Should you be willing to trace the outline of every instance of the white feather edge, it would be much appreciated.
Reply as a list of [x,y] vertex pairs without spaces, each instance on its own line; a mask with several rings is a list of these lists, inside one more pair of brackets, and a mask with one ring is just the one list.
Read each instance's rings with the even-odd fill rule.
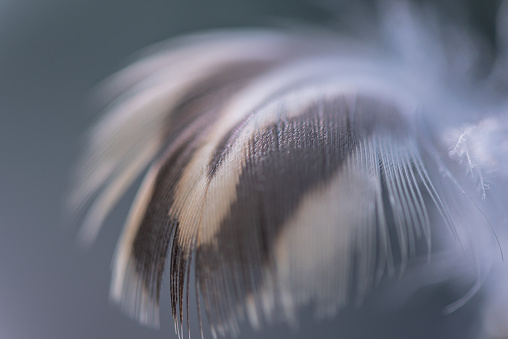
[[[194,51],[204,51],[218,41],[226,42],[234,35],[227,32],[216,32],[210,35],[206,34],[180,40],[173,44],[157,46],[156,56],[138,62],[109,81],[106,86],[110,94],[124,93],[119,104],[114,105],[113,110],[118,110],[118,114],[111,114],[102,120],[91,135],[91,145],[86,160],[82,162],[81,183],[77,185],[76,193],[71,200],[74,209],[80,209],[91,197],[96,192],[105,185],[109,187],[101,196],[88,215],[88,224],[83,231],[85,240],[92,241],[107,213],[134,179],[147,165],[156,152],[158,144],[155,135],[144,141],[144,147],[137,150],[133,156],[120,152],[121,156],[112,157],[116,152],[109,148],[119,147],[124,150],[129,148],[123,144],[117,145],[114,140],[125,140],[132,132],[130,127],[140,128],[134,116],[139,118],[142,112],[150,108],[145,104],[153,100],[148,97],[143,101],[141,95],[144,91],[151,91],[151,86],[163,80],[157,72],[161,69],[171,68],[174,61],[185,55],[185,51],[192,52],[190,47],[195,47]],[[115,254],[113,281],[111,288],[111,297],[119,302],[125,289],[124,283],[128,269],[129,238],[135,233],[141,207],[146,205],[134,203],[132,210]],[[504,53],[492,75],[499,76],[506,73],[506,36],[501,33],[500,38],[504,48]],[[154,170],[150,170],[146,177],[136,200],[146,198],[149,193]],[[491,315],[486,317],[487,321],[494,319],[496,326],[503,328],[502,333],[508,332],[504,326],[504,319]],[[451,102],[445,98],[448,91],[444,88],[443,100],[432,100],[436,107],[446,107]],[[141,108],[130,116],[124,111],[133,111],[129,106],[134,103],[133,99],[139,96]],[[504,1],[503,9],[499,13],[500,18],[498,22],[501,28],[507,26],[503,16],[506,12],[508,1]],[[428,81],[426,83],[433,93],[440,92],[438,82]],[[182,49],[177,53],[160,51],[167,46]],[[270,36],[274,33],[270,31],[260,35],[260,46],[265,37]],[[239,40],[246,40],[245,30],[235,37]],[[154,117],[154,126],[157,116],[162,117],[164,113],[160,110]],[[409,87],[420,89],[420,84],[414,83]],[[427,92],[427,87],[418,93],[421,100],[420,94]],[[424,99],[434,99],[432,95],[424,96]],[[410,66],[412,71],[417,71],[418,67]],[[127,136],[122,133],[127,125]],[[212,44],[204,45],[208,38]],[[131,164],[131,159],[140,159]],[[507,309],[502,304],[500,310]],[[404,29],[395,28],[401,33]],[[406,46],[407,42],[403,41],[401,45]],[[459,106],[458,112],[465,107]],[[507,151],[503,150],[502,154],[506,155]],[[490,334],[499,333],[493,330]],[[160,107],[166,107],[164,102]],[[248,40],[245,46],[250,45]],[[430,54],[435,53],[434,48]],[[504,292],[506,288],[500,288]],[[442,110],[436,113],[441,114]]]
[[[177,185],[174,204],[167,214],[178,215],[183,238],[188,239],[199,232],[199,244],[205,243],[211,239],[216,232],[222,218],[228,213],[230,205],[236,198],[235,186],[244,164],[242,156],[246,142],[256,130],[277,121],[280,117],[280,106],[285,106],[288,117],[300,115],[306,106],[316,101],[340,95],[347,95],[354,97],[358,91],[369,92],[382,96],[386,94],[386,89],[377,88],[372,85],[360,90],[354,86],[340,85],[333,77],[322,83],[313,82],[290,90],[279,98],[261,106],[243,130],[232,151],[224,161],[227,165],[221,166],[211,182],[207,184],[206,166],[213,155],[213,151],[220,141],[223,134],[269,97],[271,93],[287,87],[305,78],[306,74],[295,75],[294,66],[281,73],[261,78],[231,99],[216,127],[204,146],[199,149],[185,169],[184,174]],[[145,323],[155,326],[158,322],[158,316],[154,310],[154,302],[140,287],[140,278],[131,266],[132,245],[143,214],[146,209],[156,170],[152,169],[147,176],[134,203],[115,255],[113,280],[111,294],[113,299],[124,304],[128,312]],[[285,309],[288,316],[292,311]],[[139,299],[129,301],[134,296]],[[263,84],[273,84],[268,86]]]
[[249,33],[228,32],[224,31],[211,34],[199,35],[181,40],[179,49],[166,52],[139,62],[112,78],[109,85],[113,90],[120,88],[126,91],[90,133],[88,151],[80,164],[77,176],[79,180],[70,201],[71,209],[80,212],[95,193],[100,192],[87,213],[79,236],[85,244],[90,244],[95,238],[108,213],[129,186],[160,150],[164,141],[162,133],[171,108],[187,89],[212,73],[218,68],[235,61],[266,60],[277,58],[286,50],[281,35],[271,35],[262,31],[253,31]]

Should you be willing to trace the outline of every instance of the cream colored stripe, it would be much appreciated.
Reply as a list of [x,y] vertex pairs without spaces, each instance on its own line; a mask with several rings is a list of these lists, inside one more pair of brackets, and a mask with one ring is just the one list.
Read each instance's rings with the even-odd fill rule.
[[[245,160],[247,141],[255,130],[259,130],[276,121],[280,115],[295,116],[303,112],[303,108],[319,98],[329,98],[342,94],[352,94],[359,92],[376,96],[400,98],[392,92],[399,89],[387,88],[381,83],[371,81],[370,75],[366,73],[354,80],[347,75],[352,72],[334,59],[317,59],[297,61],[285,67],[254,79],[251,84],[232,97],[222,112],[212,131],[206,138],[204,146],[197,151],[185,169],[176,189],[174,208],[169,212],[179,216],[181,231],[199,235],[199,244],[209,241],[218,230],[221,221],[229,212],[230,205],[236,200],[236,188]],[[221,166],[215,176],[214,181],[208,185],[207,167],[217,147],[225,134],[253,112],[255,113],[244,129],[233,149],[223,162],[230,166]],[[279,92],[281,96],[264,107],[258,107]],[[363,61],[347,63],[355,69],[364,66]],[[280,92],[289,91],[291,87],[296,88],[286,94]],[[404,105],[413,104],[409,99]],[[306,87],[297,87],[304,82]],[[196,223],[195,215],[199,216]]]
[[[79,174],[80,180],[70,200],[71,208],[76,211],[80,210],[95,191],[103,185],[108,186],[103,194],[88,213],[82,231],[83,239],[88,243],[93,241],[107,213],[139,173],[155,155],[164,140],[162,133],[172,106],[192,87],[221,68],[233,62],[246,62],[258,60],[271,60],[281,57],[284,51],[281,35],[267,39],[267,33],[258,32],[244,35],[246,39],[242,40],[238,34],[208,34],[218,40],[217,44],[197,38],[191,39],[183,47],[132,65],[112,79],[110,86],[123,86],[119,80],[133,84],[133,88],[127,92],[94,129],[90,135],[90,145],[88,155],[81,164]],[[106,182],[112,180],[111,185]],[[135,166],[129,163],[134,162]]]
[[[226,156],[209,184],[206,173],[208,164],[224,134],[228,132],[233,121],[239,123],[240,118],[245,118],[252,110],[233,103],[217,124],[213,134],[209,139],[205,146],[198,151],[184,171],[184,175],[178,185],[176,196],[178,201],[173,212],[181,216],[179,221],[190,220],[193,215],[202,213],[202,217],[199,223],[199,244],[207,243],[218,230],[220,223],[228,215],[230,206],[236,200],[236,186],[245,164],[245,157],[248,151],[248,143],[255,133],[275,124],[283,115],[288,118],[296,117],[319,99],[327,99],[342,93],[349,93],[354,91],[340,87],[334,84],[318,85],[312,84],[289,93],[261,108],[243,128],[232,149]],[[197,187],[204,190],[203,194],[199,194],[200,202],[192,201],[190,197],[195,198],[199,195],[189,196],[186,192],[196,191]],[[251,98],[250,94],[255,91],[261,100],[260,90],[256,87],[245,92],[243,96]],[[180,223],[183,228],[189,227],[196,233],[195,224]],[[271,83],[268,79],[259,83],[262,88],[266,88],[265,83]],[[274,89],[269,89],[266,94],[267,98]],[[253,99],[250,106],[256,106]],[[245,112],[241,116],[239,112]],[[275,78],[279,78],[278,74]]]
[[[352,272],[351,266],[355,252],[364,250],[355,246],[358,234],[376,234],[364,229],[375,227],[372,222],[375,211],[376,192],[380,189],[378,178],[366,168],[358,165],[358,152],[352,155],[331,181],[322,184],[303,198],[296,212],[284,225],[276,243],[274,250],[276,269],[274,280],[278,285],[276,291],[282,293],[278,297],[282,302],[282,308],[289,318],[293,317],[295,308],[312,300],[316,301],[316,311],[323,313],[332,313],[338,308],[344,305],[350,296],[347,294]],[[275,291],[265,290],[264,300],[266,309],[272,309],[275,302]]]

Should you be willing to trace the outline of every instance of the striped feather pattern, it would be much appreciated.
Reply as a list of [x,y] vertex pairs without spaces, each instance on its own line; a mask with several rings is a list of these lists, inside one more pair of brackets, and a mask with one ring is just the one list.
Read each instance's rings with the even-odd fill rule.
[[[196,290],[214,334],[238,333],[240,322],[246,318],[256,328],[277,319],[295,324],[299,308],[312,303],[319,315],[332,315],[347,305],[360,305],[378,283],[415,266],[414,259],[439,252],[451,244],[450,257],[463,256],[477,267],[481,267],[485,248],[496,248],[494,226],[476,191],[478,172],[472,177],[457,175],[471,152],[493,158],[506,153],[506,149],[487,154],[460,137],[461,132],[449,131],[467,116],[474,116],[475,106],[460,101],[472,92],[452,92],[442,77],[442,55],[429,54],[427,68],[414,56],[387,53],[371,44],[360,44],[326,34],[259,31],[221,32],[188,37],[151,51],[151,55],[111,79],[111,94],[119,96],[108,113],[91,133],[89,149],[80,167],[80,179],[70,203],[78,210],[92,200],[82,231],[84,241],[93,241],[107,213],[144,169],[148,167],[115,252],[111,295],[130,314],[148,325],[158,325],[158,307],[164,273],[168,269],[172,312],[177,332],[182,334],[184,318],[188,316],[191,269],[196,273]],[[445,113],[463,110],[463,117],[435,122]],[[460,138],[450,151],[446,135]],[[508,126],[501,123],[496,131],[503,138]],[[481,125],[468,130],[486,136]],[[484,160],[481,167],[488,170],[490,162]],[[486,271],[480,268],[473,270],[482,276]]]

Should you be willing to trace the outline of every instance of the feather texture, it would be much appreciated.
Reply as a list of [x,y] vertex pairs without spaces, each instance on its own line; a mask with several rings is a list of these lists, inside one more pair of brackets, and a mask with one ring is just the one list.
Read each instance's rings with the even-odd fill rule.
[[[403,45],[398,53],[388,53],[374,44],[354,42],[328,34],[257,31],[229,32],[223,31],[180,39],[135,64],[111,80],[113,92],[119,98],[91,134],[89,150],[80,167],[80,181],[70,202],[79,210],[96,195],[85,219],[82,235],[87,242],[94,239],[107,213],[131,183],[149,166],[129,215],[115,253],[111,294],[128,312],[145,324],[158,325],[158,307],[164,271],[168,266],[172,313],[179,333],[188,309],[190,271],[194,266],[197,292],[215,334],[237,333],[240,320],[246,318],[256,328],[275,319],[295,323],[298,309],[312,303],[319,315],[332,315],[347,305],[361,305],[367,294],[380,282],[415,265],[413,259],[448,249],[448,256],[463,256],[475,267],[474,274],[486,275],[483,262],[492,260],[497,237],[492,230],[503,217],[488,215],[492,209],[481,205],[486,197],[485,173],[493,172],[496,164],[506,167],[507,152],[505,113],[493,113],[489,122],[458,129],[468,117],[474,117],[478,106],[463,101],[471,92],[467,88],[454,92],[441,74],[444,68],[442,55],[432,49],[426,59],[430,66],[422,66],[414,48]],[[410,19],[410,41],[437,41],[436,36],[414,37],[424,31]],[[493,142],[490,138],[498,137],[504,146],[486,152]],[[472,176],[458,175],[465,161]],[[400,36],[394,44],[407,45],[406,38]],[[460,119],[454,112],[464,110]],[[480,198],[474,190],[480,186]]]

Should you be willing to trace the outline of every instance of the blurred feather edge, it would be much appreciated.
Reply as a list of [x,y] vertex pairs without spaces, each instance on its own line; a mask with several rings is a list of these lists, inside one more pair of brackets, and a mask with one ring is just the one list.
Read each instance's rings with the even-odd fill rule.
[[[109,211],[138,176],[150,167],[135,199],[115,253],[111,296],[130,314],[148,325],[158,325],[158,307],[163,271],[169,258],[171,304],[177,332],[182,335],[185,313],[188,309],[189,275],[193,262],[196,272],[196,290],[203,298],[205,312],[215,334],[238,333],[239,322],[246,317],[255,328],[273,319],[295,322],[295,311],[312,300],[319,314],[332,315],[347,304],[359,304],[383,277],[404,272],[412,257],[433,252],[431,232],[452,234],[458,244],[456,253],[467,253],[477,280],[482,281],[494,251],[485,249],[504,244],[503,230],[498,230],[501,218],[473,192],[479,184],[484,197],[483,173],[507,164],[498,158],[506,154],[506,103],[489,106],[501,146],[492,148],[492,125],[475,122],[475,109],[491,97],[472,98],[471,116],[453,117],[454,112],[467,106],[459,101],[469,93],[468,89],[455,92],[440,82],[444,68],[443,57],[434,45],[427,51],[425,67],[408,45],[441,41],[424,29],[409,4],[398,1],[389,11],[409,28],[399,38],[387,27],[395,54],[387,53],[374,41],[360,42],[331,34],[320,37],[312,33],[268,30],[218,31],[178,39],[112,77],[109,87],[117,99],[90,135],[89,148],[78,168],[78,183],[70,200],[73,210],[80,211],[91,201],[80,236],[86,243],[92,242]],[[428,141],[436,135],[457,135],[443,128],[436,117],[449,109],[452,127],[463,128],[451,150],[443,149],[443,137]],[[463,126],[471,120],[478,135],[466,146]],[[459,172],[464,162],[475,180]],[[506,184],[506,171],[497,174],[500,185]],[[493,199],[502,204],[506,196],[493,192]],[[473,166],[469,152],[477,152],[478,163]],[[425,120],[431,132],[421,126],[419,118]],[[486,232],[491,226],[497,233]],[[485,144],[493,149],[485,152]]]

